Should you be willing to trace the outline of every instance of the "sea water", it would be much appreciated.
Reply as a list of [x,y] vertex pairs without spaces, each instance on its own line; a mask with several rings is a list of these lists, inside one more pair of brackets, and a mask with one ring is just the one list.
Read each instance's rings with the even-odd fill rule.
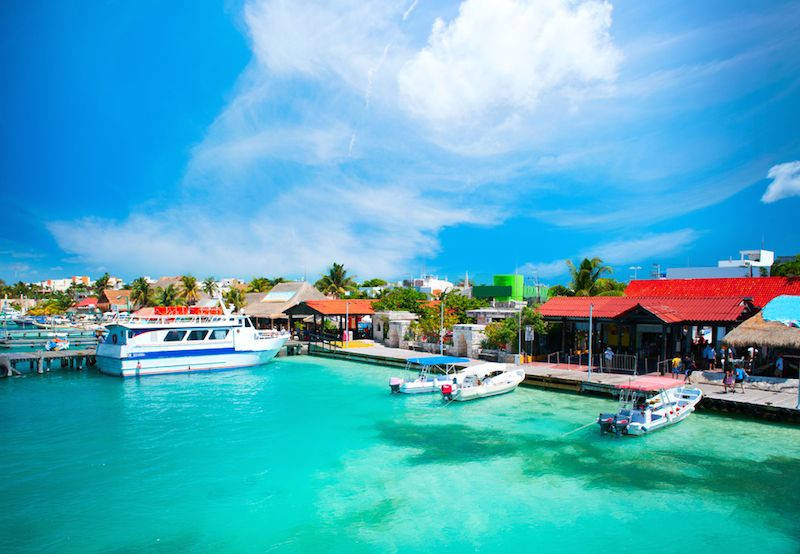
[[614,400],[525,388],[500,397],[445,405],[439,395],[390,395],[387,379],[398,370],[315,358],[280,358],[267,366],[224,373],[168,376],[123,380],[90,372],[29,375],[0,381],[0,552],[466,552],[605,552],[640,551],[797,553],[800,547],[800,429],[698,412],[676,426],[642,438],[601,436],[595,426],[575,431],[615,405]]

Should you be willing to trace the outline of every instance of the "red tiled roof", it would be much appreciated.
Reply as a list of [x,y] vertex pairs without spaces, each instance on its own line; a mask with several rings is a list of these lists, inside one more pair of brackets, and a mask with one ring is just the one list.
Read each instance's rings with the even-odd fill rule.
[[727,297],[752,298],[753,303],[759,307],[763,307],[774,298],[780,295],[800,295],[800,278],[782,277],[760,277],[756,278],[683,279],[639,280],[632,281],[625,290],[627,297],[661,297],[684,298],[711,297]]
[[589,304],[593,305],[593,316],[599,318],[616,318],[637,306],[637,301],[627,297],[597,297],[577,296],[571,297],[557,296],[550,299],[539,307],[538,311],[544,316],[589,318]]
[[747,307],[741,297],[672,298],[667,297],[641,297],[633,299],[642,307],[666,323],[691,322],[729,322],[738,321],[740,317]]
[[375,313],[372,305],[375,300],[363,299],[350,300],[342,299],[340,300],[309,300],[303,303],[323,315],[344,315],[348,313],[352,315],[371,315]]
[[75,306],[76,307],[83,307],[96,306],[98,301],[98,297],[88,297],[79,301]]
[[554,297],[539,307],[539,312],[546,317],[589,318],[589,305],[593,305],[593,318],[615,319],[638,307],[648,311],[665,323],[694,322],[737,322],[747,307],[741,297],[670,298],[672,297]]

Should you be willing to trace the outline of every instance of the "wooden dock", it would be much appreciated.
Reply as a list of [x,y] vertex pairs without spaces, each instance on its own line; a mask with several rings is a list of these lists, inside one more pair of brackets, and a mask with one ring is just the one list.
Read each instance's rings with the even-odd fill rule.
[[11,352],[0,355],[0,377],[5,377],[22,374],[21,369],[26,368],[31,372],[44,373],[54,369],[66,368],[80,370],[95,365],[95,348],[89,349],[55,351]]
[[[769,379],[757,378],[745,384],[745,393],[723,394],[720,372],[695,372],[692,385],[703,390],[704,397],[698,408],[763,419],[800,424],[800,412],[797,408],[798,396],[798,379]],[[523,365],[527,375],[522,385],[582,394],[603,395],[616,398],[618,392],[617,386],[643,376],[593,372],[590,377],[584,366],[583,370],[558,368],[554,364],[535,363]],[[390,348],[377,345],[369,348],[347,349],[322,348],[312,345],[308,354],[390,367],[405,367],[408,358],[431,355],[402,349]],[[482,363],[480,359],[464,366]]]

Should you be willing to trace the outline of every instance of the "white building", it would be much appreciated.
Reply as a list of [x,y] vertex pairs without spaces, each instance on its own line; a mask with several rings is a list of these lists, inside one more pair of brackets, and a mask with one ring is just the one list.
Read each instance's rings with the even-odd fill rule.
[[420,292],[424,293],[434,298],[443,292],[447,292],[455,287],[453,283],[445,279],[441,279],[437,276],[428,275],[424,275],[419,278],[414,279],[410,281],[404,282],[404,286],[409,286]]
[[769,275],[770,269],[774,262],[774,252],[765,250],[741,250],[739,259],[719,260],[717,267],[700,267],[668,268],[666,274],[667,279],[715,278],[755,277],[760,277],[764,271],[765,277]]
[[88,287],[93,283],[88,276],[72,276],[71,278],[59,279],[48,279],[37,283],[44,291],[51,292],[66,292],[73,284],[75,285],[82,284]]

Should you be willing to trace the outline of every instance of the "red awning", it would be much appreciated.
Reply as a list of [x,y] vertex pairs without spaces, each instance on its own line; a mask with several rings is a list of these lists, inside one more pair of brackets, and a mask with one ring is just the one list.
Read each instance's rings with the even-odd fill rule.
[[650,376],[638,378],[628,383],[616,386],[617,388],[622,389],[645,391],[656,391],[668,389],[684,385],[682,381],[666,377],[661,377]]

